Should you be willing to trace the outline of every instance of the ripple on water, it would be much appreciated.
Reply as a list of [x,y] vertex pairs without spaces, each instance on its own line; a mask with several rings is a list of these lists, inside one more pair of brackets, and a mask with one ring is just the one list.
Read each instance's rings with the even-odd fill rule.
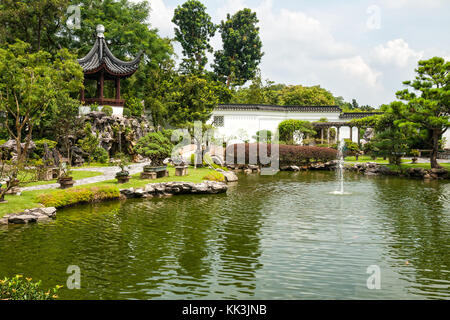
[[[147,201],[136,200],[89,205],[60,210],[57,219],[49,223],[0,229],[0,276],[22,273],[51,285],[65,284],[67,265],[80,265],[83,277],[82,290],[63,290],[62,297],[77,299],[249,299],[411,299],[419,298],[450,299],[450,184],[442,182],[428,184],[421,181],[392,178],[371,178],[346,174],[344,197],[331,194],[336,188],[335,173],[310,172],[297,174],[282,173],[274,177],[242,176],[239,184],[228,191],[228,195],[206,196],[183,196]],[[366,289],[367,269],[371,264],[380,266],[382,274],[382,290],[375,292]]]

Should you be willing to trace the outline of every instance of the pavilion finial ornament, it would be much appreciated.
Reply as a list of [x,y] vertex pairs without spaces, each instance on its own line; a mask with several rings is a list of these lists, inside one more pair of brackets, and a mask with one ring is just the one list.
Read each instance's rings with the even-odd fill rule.
[[99,38],[104,38],[105,27],[101,24],[97,25],[96,30],[98,39]]

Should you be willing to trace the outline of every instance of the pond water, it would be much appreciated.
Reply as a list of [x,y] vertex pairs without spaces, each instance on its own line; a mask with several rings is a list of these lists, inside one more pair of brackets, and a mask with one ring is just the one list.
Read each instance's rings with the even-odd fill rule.
[[[345,195],[331,194],[338,187],[334,172],[311,172],[306,173],[280,173],[275,176],[241,176],[238,185],[230,187],[227,195],[179,196],[163,199],[119,201],[60,210],[56,220],[27,226],[12,226],[0,228],[0,277],[18,274],[42,280],[45,287],[66,283],[68,265],[78,265],[81,271],[81,290],[62,289],[60,298],[77,299],[450,299],[450,183],[380,177],[368,177],[345,174]],[[367,268],[373,265],[379,266],[381,274],[381,290],[367,289]]]

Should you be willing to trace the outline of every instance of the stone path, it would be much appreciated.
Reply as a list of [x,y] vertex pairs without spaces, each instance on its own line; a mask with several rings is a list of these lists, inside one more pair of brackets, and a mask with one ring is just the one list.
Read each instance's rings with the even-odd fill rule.
[[[83,185],[95,183],[104,181],[113,180],[115,179],[115,174],[120,171],[120,168],[116,166],[117,167],[106,167],[88,168],[72,169],[72,171],[88,171],[99,172],[103,174],[98,176],[76,180],[74,186],[78,186]],[[21,188],[21,192],[26,191],[44,190],[49,189],[55,189],[60,187],[58,183],[53,184],[41,185],[29,187],[25,187]],[[141,172],[146,163],[139,163],[137,164],[133,164],[127,167],[131,175]]]

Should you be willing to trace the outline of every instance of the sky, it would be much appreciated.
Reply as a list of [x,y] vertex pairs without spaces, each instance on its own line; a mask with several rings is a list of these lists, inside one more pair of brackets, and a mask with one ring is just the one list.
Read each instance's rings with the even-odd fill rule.
[[[202,0],[215,24],[226,18],[227,13],[233,14],[242,8],[249,8],[257,13],[264,55],[260,67],[263,78],[289,85],[320,86],[350,102],[354,97],[360,105],[369,105],[377,107],[395,100],[395,92],[404,88],[401,82],[415,78],[414,70],[419,60],[439,56],[450,60],[450,1],[446,0],[314,0]],[[172,20],[174,10],[184,0],[149,0],[151,6],[150,23],[162,37],[174,38],[174,26]],[[221,49],[221,38],[219,33],[210,41],[215,50]],[[181,47],[177,42],[175,50],[181,60]],[[209,64],[214,59],[209,55]]]

